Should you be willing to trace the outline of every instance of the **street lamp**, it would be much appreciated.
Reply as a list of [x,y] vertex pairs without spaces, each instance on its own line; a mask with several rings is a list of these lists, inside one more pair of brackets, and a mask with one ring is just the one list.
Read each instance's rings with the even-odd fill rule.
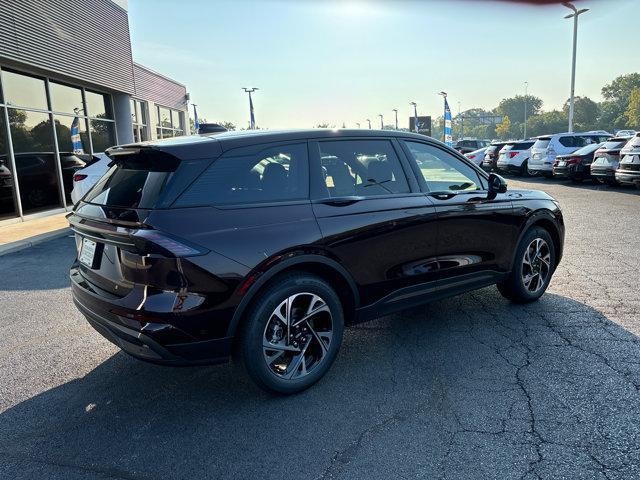
[[366,119],[366,120],[368,123],[368,128],[371,129],[372,129],[371,123],[370,119]]
[[524,109],[524,136],[523,140],[527,138],[527,112],[528,92],[528,81],[525,81],[524,84],[525,88]]
[[378,115],[380,118],[381,130],[385,130],[384,129],[383,115],[382,114],[378,114]]
[[242,87],[243,90],[247,93],[249,97],[250,115],[249,129],[252,130],[256,128],[256,125],[253,105],[251,93],[252,93],[258,90],[258,88],[254,87]]
[[392,110],[395,114],[395,129],[398,130],[398,110],[396,109],[392,109]]
[[356,122],[357,128],[360,129],[361,128],[361,124]]
[[417,104],[416,102],[410,102],[410,106],[411,104],[414,108],[414,130],[417,134],[418,133],[419,121],[418,123]]
[[574,12],[563,17],[566,19],[574,18],[573,39],[572,68],[571,79],[571,86],[569,104],[568,132],[573,132],[574,101],[575,81],[576,57],[577,34],[578,22],[578,16],[583,13],[587,12],[590,9],[584,8],[579,10],[571,3],[567,2],[563,2],[563,5]]

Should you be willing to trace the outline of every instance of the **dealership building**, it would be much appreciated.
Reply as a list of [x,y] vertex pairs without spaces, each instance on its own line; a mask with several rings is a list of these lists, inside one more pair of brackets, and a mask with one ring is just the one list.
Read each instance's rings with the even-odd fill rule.
[[189,134],[188,109],[188,95],[185,86],[133,61],[126,0],[5,0],[0,3],[0,226],[40,216],[69,210],[71,206],[70,194],[74,172],[112,145]]

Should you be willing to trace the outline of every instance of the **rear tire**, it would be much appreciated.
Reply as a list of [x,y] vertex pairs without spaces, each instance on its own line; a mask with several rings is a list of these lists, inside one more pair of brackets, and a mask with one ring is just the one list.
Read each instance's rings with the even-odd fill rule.
[[[331,286],[322,279],[304,272],[298,272],[277,277],[256,299],[245,318],[240,335],[239,353],[243,364],[251,379],[261,388],[272,393],[291,394],[305,390],[321,379],[329,369],[335,359],[341,344],[344,327],[343,309],[339,298]],[[300,320],[309,317],[305,322]]]
[[527,303],[537,300],[543,295],[547,288],[554,272],[556,255],[553,241],[548,231],[541,227],[535,227],[527,231],[518,245],[512,270],[506,280],[497,284],[497,288],[504,297],[515,303]]
[[525,160],[521,166],[520,169],[520,176],[525,177],[529,176],[528,163],[528,159],[525,159]]

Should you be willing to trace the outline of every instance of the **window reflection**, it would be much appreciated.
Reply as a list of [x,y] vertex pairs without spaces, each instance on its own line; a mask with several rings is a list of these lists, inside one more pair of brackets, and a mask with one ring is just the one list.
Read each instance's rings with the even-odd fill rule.
[[95,120],[90,120],[90,129],[91,139],[93,146],[93,152],[103,152],[107,149],[115,144],[115,132],[114,123],[110,122]]
[[60,203],[58,174],[56,166],[57,162],[54,150],[53,131],[49,114],[8,108],[8,113],[16,166],[20,196],[23,212],[26,214],[41,210],[59,207]]
[[85,95],[87,107],[87,114],[93,118],[105,118],[109,119],[113,118],[111,110],[111,107],[108,95],[98,93],[89,91],[85,91]]
[[6,133],[6,126],[4,109],[0,107],[0,220],[15,217],[18,215],[15,199],[15,188],[11,162],[9,156],[9,151]]
[[8,105],[12,105],[46,110],[48,109],[45,86],[45,80],[4,70],[2,72],[2,81],[4,92],[5,100]]
[[53,116],[60,152],[60,158],[62,170],[66,204],[70,205],[73,203],[70,196],[73,185],[72,179],[75,171],[85,167],[85,161],[90,158],[88,154],[90,150],[85,118],[59,115]]
[[72,87],[54,82],[49,82],[52,106],[52,110],[60,112],[73,113],[78,113],[84,116],[84,109],[82,99],[82,93],[81,89]]

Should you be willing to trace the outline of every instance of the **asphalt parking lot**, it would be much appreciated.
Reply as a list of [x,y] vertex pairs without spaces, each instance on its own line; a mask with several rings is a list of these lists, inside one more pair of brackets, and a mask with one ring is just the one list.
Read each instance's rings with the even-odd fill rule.
[[347,329],[340,356],[327,376],[313,388],[294,397],[273,397],[259,390],[232,365],[177,369],[147,365],[126,356],[92,330],[72,305],[66,272],[74,254],[73,239],[64,237],[0,258],[0,478],[103,479],[262,478],[266,479],[513,478],[639,478],[640,470],[640,191],[533,179],[524,183],[512,179],[509,186],[539,188],[555,196],[563,206],[567,228],[565,255],[545,297],[527,306],[510,305],[492,287]]

